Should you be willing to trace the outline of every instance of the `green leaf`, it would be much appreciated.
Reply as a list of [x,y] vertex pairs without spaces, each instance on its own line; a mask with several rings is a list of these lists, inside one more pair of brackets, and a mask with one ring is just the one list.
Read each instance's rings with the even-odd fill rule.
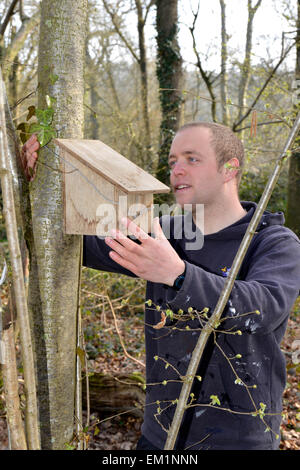
[[173,311],[169,309],[167,309],[166,312],[165,312],[168,317],[170,317],[171,320],[173,320]]
[[219,399],[217,395],[211,395],[210,397],[212,406],[213,405],[217,405],[215,404],[219,405],[221,404]]
[[44,126],[37,123],[33,123],[30,127],[30,133],[36,133],[41,147],[45,146],[52,138],[56,136],[55,130],[48,126]]
[[46,110],[36,109],[36,116],[39,123],[40,124],[44,126],[48,126],[52,123],[54,111],[52,108],[47,108]]

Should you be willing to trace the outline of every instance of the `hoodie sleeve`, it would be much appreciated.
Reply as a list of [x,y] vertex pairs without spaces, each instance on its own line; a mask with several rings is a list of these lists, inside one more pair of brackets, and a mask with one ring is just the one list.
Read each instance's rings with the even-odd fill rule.
[[111,250],[105,242],[104,239],[97,237],[99,236],[84,235],[83,240],[83,266],[91,268],[98,270],[123,274],[133,277],[137,277],[130,271],[125,269],[117,263],[110,258],[109,253]]
[[[259,245],[251,259],[245,280],[239,280],[235,281],[229,300],[223,314],[223,320],[220,327],[221,330],[237,329],[251,333],[265,334],[276,329],[288,316],[299,293],[300,285],[300,243],[298,239],[289,235],[284,235],[279,238],[275,237],[265,237]],[[181,309],[185,311],[190,307],[199,311],[206,307],[210,308],[209,313],[212,314],[225,283],[226,279],[215,274],[210,273],[201,268],[186,261],[186,274],[184,282],[180,290],[174,297],[174,289],[169,289],[167,302],[171,309],[175,310]],[[240,315],[258,310],[259,314]]]

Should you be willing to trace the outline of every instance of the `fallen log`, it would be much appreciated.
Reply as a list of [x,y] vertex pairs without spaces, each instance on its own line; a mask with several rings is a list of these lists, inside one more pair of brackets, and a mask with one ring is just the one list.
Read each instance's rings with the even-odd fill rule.
[[[136,417],[143,417],[145,401],[145,392],[143,388],[145,383],[145,379],[141,373],[111,375],[94,372],[88,376],[89,388],[90,412],[100,412],[102,416],[110,416],[119,413],[125,412]],[[83,379],[82,390],[83,409],[87,409],[86,379]]]

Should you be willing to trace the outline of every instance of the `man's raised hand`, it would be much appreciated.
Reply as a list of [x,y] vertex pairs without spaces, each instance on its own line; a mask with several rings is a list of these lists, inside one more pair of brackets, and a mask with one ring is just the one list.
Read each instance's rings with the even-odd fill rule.
[[129,219],[125,219],[128,230],[140,241],[140,245],[124,235],[120,230],[112,230],[112,237],[106,237],[105,241],[112,250],[109,254],[112,259],[126,269],[132,272],[137,276],[143,279],[172,286],[176,278],[185,271],[185,265],[165,236],[159,223],[159,219],[155,218],[153,222],[153,226],[155,238],[151,237]]

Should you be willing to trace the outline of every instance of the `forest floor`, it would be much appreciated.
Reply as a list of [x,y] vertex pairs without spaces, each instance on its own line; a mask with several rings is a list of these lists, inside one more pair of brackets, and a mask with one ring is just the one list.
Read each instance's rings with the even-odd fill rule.
[[[85,344],[88,357],[87,366],[88,372],[98,372],[110,374],[130,373],[139,371],[145,374],[143,365],[145,356],[143,331],[144,293],[144,285],[136,280],[129,280],[124,285],[118,276],[114,277],[113,281],[104,274],[99,275],[91,270],[85,270],[83,276],[82,301],[82,313]],[[295,364],[295,356],[298,361],[300,354],[293,349],[296,339],[300,339],[300,298],[299,296],[291,313],[286,334],[282,342],[281,347],[285,354],[287,366],[287,382],[283,397],[283,404],[284,416],[282,420],[280,450],[300,450],[300,383],[299,378],[300,364]],[[87,427],[85,409],[83,415],[83,424],[86,428],[84,433],[88,450],[134,450],[141,433],[142,419],[128,414],[123,414],[109,419],[92,410]],[[0,450],[8,449],[8,436],[5,415],[5,403],[2,389],[0,389]],[[108,305],[106,295],[111,296],[110,309]],[[126,348],[126,354],[120,340],[120,334]],[[101,296],[95,292],[101,292],[106,294]]]

